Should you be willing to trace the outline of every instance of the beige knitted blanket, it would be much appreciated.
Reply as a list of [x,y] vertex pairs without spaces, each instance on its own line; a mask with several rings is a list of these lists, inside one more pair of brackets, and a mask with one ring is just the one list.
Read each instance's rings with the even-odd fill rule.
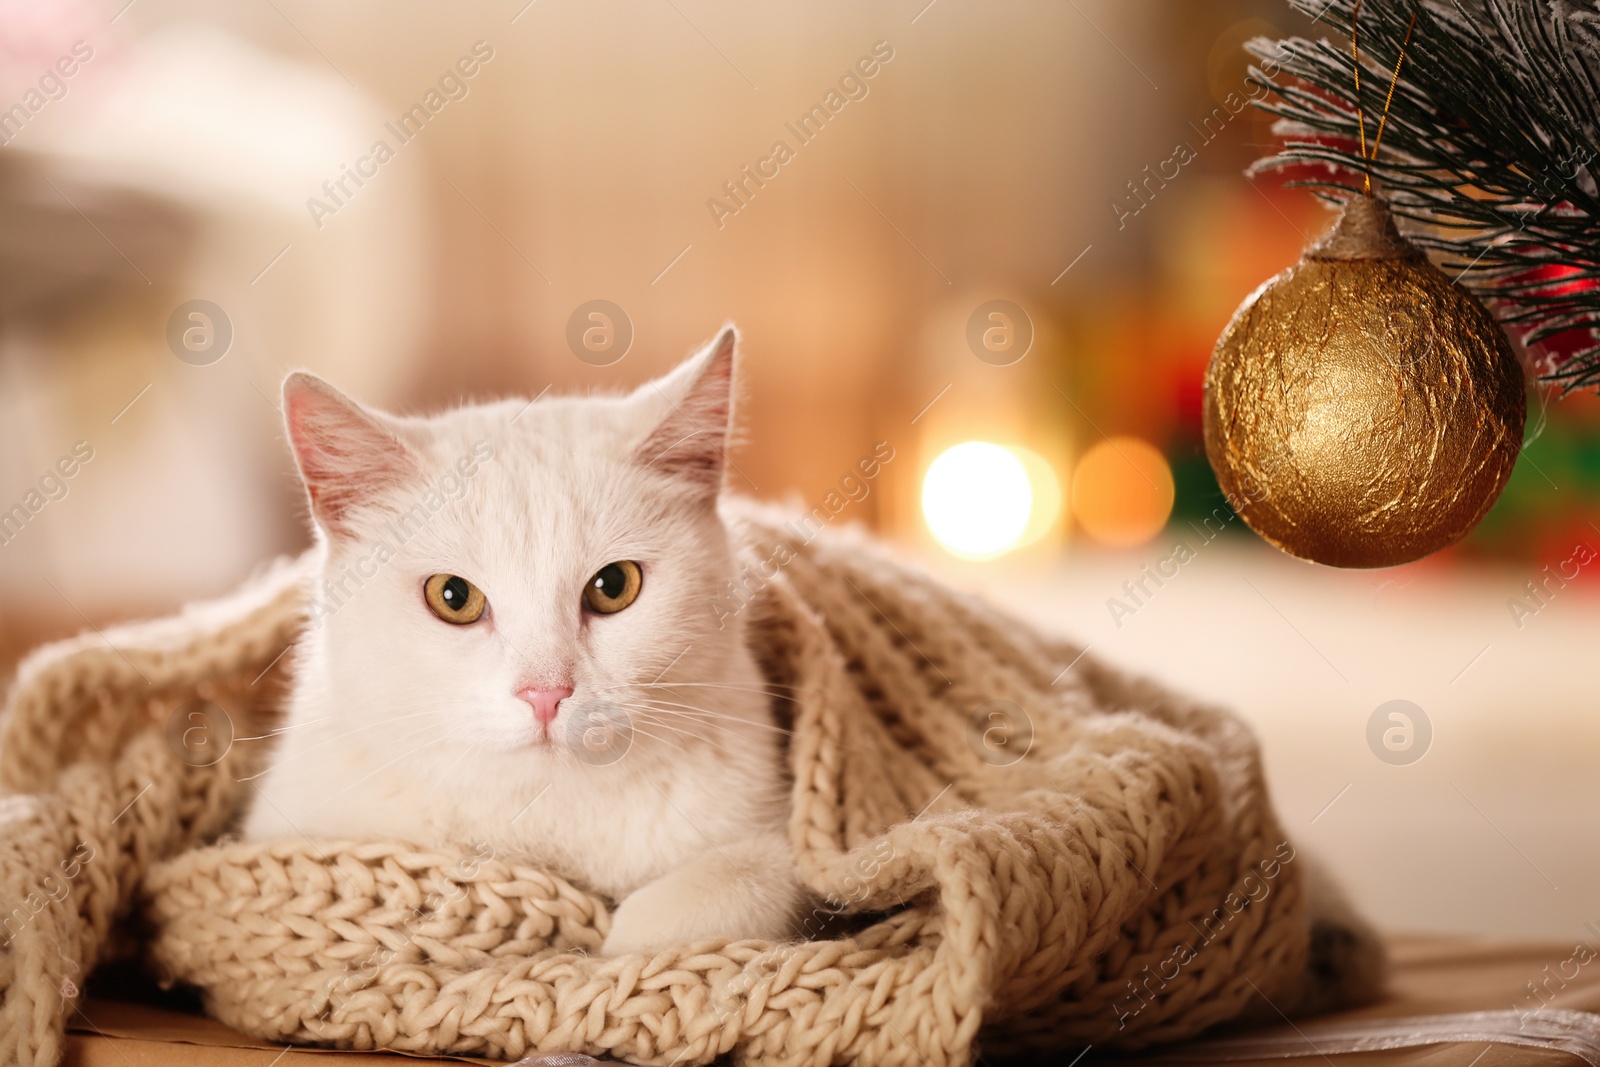
[[159,981],[198,985],[215,1016],[247,1033],[274,1040],[514,1058],[536,1052],[570,1051],[691,1067],[731,1052],[741,1063],[963,1066],[976,1056],[1144,1045],[1183,1037],[1245,1013],[1296,1012],[1326,990],[1309,981],[1304,869],[1268,804],[1256,743],[1240,721],[1125,675],[892,561],[859,538],[827,534],[806,546],[762,512],[741,519],[754,635],[775,691],[792,692],[793,840],[802,877],[819,901],[792,943],[698,942],[647,956],[598,958],[609,902],[509,857],[427,851],[396,843],[217,843],[251,791],[281,694],[303,608],[304,561],[282,564],[231,598],[167,618],[42,648],[21,666],[0,732],[0,891],[5,943],[0,952],[0,1062],[54,1067],[86,973],[112,956],[141,953]]

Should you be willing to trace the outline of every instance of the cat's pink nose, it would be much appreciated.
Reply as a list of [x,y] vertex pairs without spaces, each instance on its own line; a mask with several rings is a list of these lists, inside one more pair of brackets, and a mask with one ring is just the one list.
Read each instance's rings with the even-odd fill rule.
[[515,694],[530,705],[537,720],[542,726],[548,726],[559,714],[559,702],[572,695],[574,690],[570,685],[553,688],[526,688]]

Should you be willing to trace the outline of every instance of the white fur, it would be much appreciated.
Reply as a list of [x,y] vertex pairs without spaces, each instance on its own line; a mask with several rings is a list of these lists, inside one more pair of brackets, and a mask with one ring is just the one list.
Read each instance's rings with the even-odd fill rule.
[[[788,785],[768,690],[746,645],[742,617],[720,617],[712,604],[734,572],[729,537],[717,509],[722,458],[731,412],[733,334],[729,332],[672,374],[625,397],[556,398],[469,406],[436,417],[403,419],[366,412],[307,375],[292,376],[285,388],[290,437],[310,491],[327,580],[293,661],[295,677],[286,725],[242,828],[245,838],[396,839],[529,859],[621,902],[603,951],[613,955],[703,937],[789,938],[802,900],[786,835]],[[483,590],[491,607],[477,624],[452,627],[429,612],[421,586],[434,573],[460,574]],[[595,571],[616,560],[639,561],[645,577],[637,602],[609,617],[584,610],[581,592]],[[632,726],[631,744],[579,759],[583,711],[601,709]],[[517,690],[566,682],[575,688],[545,737]],[[395,517],[420,504],[404,541]]]

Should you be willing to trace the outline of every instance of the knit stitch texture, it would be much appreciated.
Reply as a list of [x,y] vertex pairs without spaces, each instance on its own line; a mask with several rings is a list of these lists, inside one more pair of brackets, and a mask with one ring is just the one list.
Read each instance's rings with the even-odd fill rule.
[[[801,876],[818,903],[789,943],[700,941],[641,956],[597,957],[613,903],[509,857],[419,848],[399,842],[230,842],[225,832],[249,798],[277,712],[292,654],[273,666],[304,624],[309,557],[280,565],[227,600],[44,648],[22,665],[0,729],[0,904],[9,909],[0,959],[0,1063],[55,1067],[83,975],[111,956],[138,951],[161,980],[198,986],[216,1017],[260,1039],[510,1058],[562,1050],[689,1067],[723,1057],[778,1066],[965,1067],[976,1057],[1140,1046],[1187,1037],[1227,1019],[1308,1008],[1328,983],[1310,976],[1304,874],[1267,798],[1256,742],[1241,721],[1138,680],[898,563],[862,537],[828,532],[806,544],[771,511],[739,507],[735,527],[752,579],[748,610],[754,641],[791,735],[792,837]],[[212,766],[195,766],[171,740],[171,718],[196,698],[225,708],[240,739]]]

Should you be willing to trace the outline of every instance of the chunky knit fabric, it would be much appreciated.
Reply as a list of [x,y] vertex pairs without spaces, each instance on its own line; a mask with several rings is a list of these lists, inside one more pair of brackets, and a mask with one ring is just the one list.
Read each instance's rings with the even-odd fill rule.
[[[41,650],[18,673],[0,746],[0,901],[14,908],[0,956],[0,1062],[54,1066],[82,976],[111,953],[138,948],[161,979],[198,985],[216,1016],[257,1037],[341,1046],[510,1057],[563,1050],[689,1067],[726,1055],[763,1064],[965,1065],[985,1055],[1139,1046],[1182,1037],[1249,1012],[1295,1011],[1312,1000],[1303,870],[1269,806],[1255,743],[1241,722],[1138,681],[895,563],[865,541],[831,534],[813,540],[750,508],[737,519],[747,571],[720,610],[747,610],[760,656],[791,726],[792,836],[802,877],[818,900],[790,943],[701,941],[642,956],[599,958],[610,902],[508,857],[418,849],[396,842],[214,843],[248,798],[279,688],[303,614],[306,561],[282,565],[229,601]],[[219,762],[204,767],[173,740],[172,717],[196,697],[226,708],[240,738]]]

